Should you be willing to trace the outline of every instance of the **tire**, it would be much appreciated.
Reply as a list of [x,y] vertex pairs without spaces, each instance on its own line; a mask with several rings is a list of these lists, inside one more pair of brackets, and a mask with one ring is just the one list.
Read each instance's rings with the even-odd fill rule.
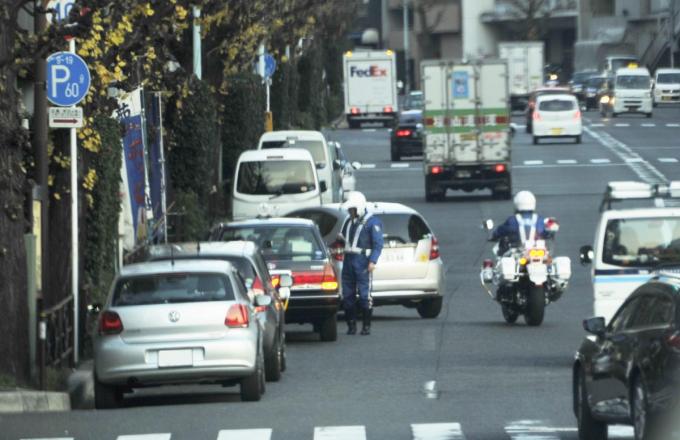
[[525,131],[527,134],[531,134],[532,132],[532,125],[528,120],[525,127]]
[[281,366],[281,372],[285,372],[287,368],[287,346],[285,338],[285,334],[282,330],[281,335],[281,336],[283,340],[282,347],[282,353],[283,351]]
[[95,409],[113,409],[122,405],[122,393],[119,388],[102,383],[94,376],[94,393]]
[[505,305],[502,304],[501,306],[503,318],[507,324],[513,324],[517,321],[519,314],[518,312]]
[[582,142],[582,137],[583,136],[579,135],[575,137],[575,143],[577,144],[581,144]]
[[427,299],[420,302],[417,307],[417,311],[421,318],[428,319],[432,319],[436,318],[440,314],[442,307],[443,301],[443,297],[434,297],[436,298]]
[[539,137],[537,136],[533,136],[533,143],[534,145],[538,145],[539,143]]
[[241,401],[259,401],[264,393],[265,389],[265,373],[264,362],[261,347],[257,357],[255,370],[251,375],[241,379],[240,390]]
[[433,187],[434,185],[429,182],[429,179],[426,175],[425,186],[425,198],[427,202],[433,202],[442,201],[445,199],[446,189],[442,191],[433,191]]
[[391,161],[394,162],[399,162],[401,161],[401,157],[398,151],[392,150],[391,151]]
[[646,114],[646,118],[652,118],[653,113],[651,112]]
[[616,118],[618,117],[618,113],[616,113],[612,111],[611,116],[612,114],[612,118]]
[[607,440],[608,436],[608,427],[606,423],[596,420],[592,415],[587,398],[587,391],[585,383],[585,374],[582,368],[578,374],[577,383],[574,390],[574,400],[576,412],[579,440]]
[[631,392],[631,414],[634,430],[634,440],[650,440],[655,438],[652,428],[655,424],[653,419],[649,413],[648,397],[646,386],[641,378],[638,374],[632,384]]
[[349,128],[352,129],[357,129],[361,126],[360,125],[357,121],[351,120],[349,120],[348,123]]
[[267,382],[277,382],[280,380],[281,376],[284,352],[283,354],[283,345],[279,337],[276,335],[272,349],[265,358],[265,377]]
[[338,315],[334,314],[320,323],[319,330],[320,337],[321,341],[328,342],[332,342],[337,340],[337,316]]
[[543,323],[545,308],[545,297],[544,288],[541,286],[533,286],[529,289],[527,301],[527,309],[524,316],[526,324],[530,326],[539,326]]

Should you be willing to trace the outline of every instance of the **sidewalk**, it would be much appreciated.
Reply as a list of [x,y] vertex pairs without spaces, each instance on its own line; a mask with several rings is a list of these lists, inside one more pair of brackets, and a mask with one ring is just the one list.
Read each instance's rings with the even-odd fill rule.
[[92,369],[93,371],[93,361],[89,360],[82,363],[68,377],[66,391],[44,391],[18,388],[13,390],[0,390],[0,413],[48,412],[70,411],[72,409],[85,409],[94,408],[94,391]]

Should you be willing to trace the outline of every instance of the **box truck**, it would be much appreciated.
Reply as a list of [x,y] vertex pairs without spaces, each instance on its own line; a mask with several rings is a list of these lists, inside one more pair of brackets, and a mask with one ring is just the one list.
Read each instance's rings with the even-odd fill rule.
[[544,82],[544,42],[499,42],[498,49],[500,58],[506,60],[508,64],[509,82],[511,105],[511,110],[524,110],[528,103],[529,94],[535,89],[542,86]]

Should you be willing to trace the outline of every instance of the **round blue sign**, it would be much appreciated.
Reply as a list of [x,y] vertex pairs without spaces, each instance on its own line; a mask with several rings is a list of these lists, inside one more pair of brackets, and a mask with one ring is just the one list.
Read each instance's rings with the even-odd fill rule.
[[84,60],[76,54],[69,52],[58,52],[51,55],[47,58],[47,99],[52,103],[58,106],[72,106],[77,104],[87,95],[91,81],[90,72]]

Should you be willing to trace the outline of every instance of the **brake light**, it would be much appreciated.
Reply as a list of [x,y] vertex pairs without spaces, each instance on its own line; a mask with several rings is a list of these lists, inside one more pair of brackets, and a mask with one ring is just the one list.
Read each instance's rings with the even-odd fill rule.
[[437,174],[441,174],[443,171],[443,167],[438,165],[430,167],[430,173],[435,175]]
[[272,286],[277,289],[280,283],[280,276],[278,275],[271,275],[271,278]]
[[338,241],[337,241],[331,245],[331,253],[333,257],[336,261],[343,261],[344,259],[344,247],[342,243]]
[[226,316],[225,321],[225,326],[232,328],[247,328],[249,325],[249,315],[248,310],[246,306],[242,304],[233,304],[229,309]]
[[429,258],[430,260],[434,260],[440,257],[440,251],[438,243],[438,241],[434,235],[431,238],[431,246]]
[[502,173],[506,171],[506,167],[505,164],[496,164],[494,168],[495,172],[500,173]]
[[384,112],[387,113],[392,113],[393,111],[393,107],[391,106],[385,106],[384,108]]
[[411,130],[407,129],[403,129],[401,130],[397,130],[396,135],[398,137],[407,137],[411,136],[412,132]]
[[576,110],[576,112],[574,114],[574,119],[577,120],[581,119],[581,114],[580,110]]
[[336,275],[335,274],[335,270],[330,265],[325,268],[323,278],[321,285],[321,289],[325,291],[336,291],[339,286]]
[[533,120],[538,121],[540,121],[542,119],[539,112],[538,111],[534,111],[532,115]]
[[292,274],[293,278],[293,286],[305,286],[309,288],[319,288],[325,291],[333,291],[337,290],[339,286],[335,272],[335,271],[331,265],[327,265],[322,272],[318,271],[310,272],[295,272]]
[[676,331],[676,332],[668,336],[666,340],[668,345],[675,350],[680,350],[680,332]]
[[99,324],[99,335],[111,335],[120,334],[124,329],[122,321],[117,313],[112,311],[105,311],[100,315]]
[[352,107],[350,111],[352,115],[353,114],[359,114],[360,112],[358,108],[354,107]]
[[493,260],[489,259],[485,259],[483,262],[483,268],[492,268],[493,266]]

